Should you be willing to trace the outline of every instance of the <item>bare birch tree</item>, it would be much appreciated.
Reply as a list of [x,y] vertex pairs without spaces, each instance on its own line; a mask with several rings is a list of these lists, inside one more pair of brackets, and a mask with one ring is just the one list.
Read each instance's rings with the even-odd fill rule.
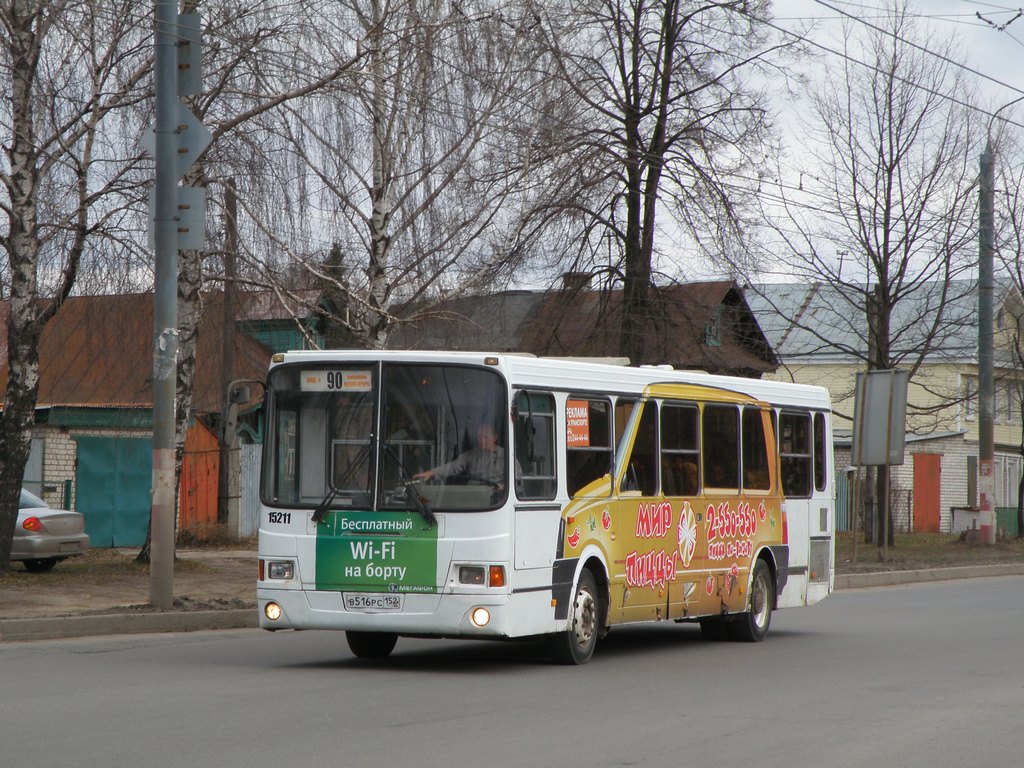
[[[950,308],[964,305],[953,292],[966,290],[956,279],[972,268],[976,252],[974,227],[977,127],[962,69],[956,66],[955,41],[941,38],[922,23],[907,3],[899,2],[881,22],[847,23],[841,43],[842,58],[831,58],[811,82],[807,96],[808,108],[798,130],[804,139],[795,151],[794,169],[780,173],[778,186],[761,188],[768,221],[775,221],[773,253],[764,255],[777,272],[799,282],[824,286],[835,294],[830,323],[819,316],[792,319],[807,337],[817,339],[816,353],[832,350],[862,360],[868,369],[907,368],[913,384],[931,390],[928,379],[915,376],[922,363],[943,353],[946,344],[970,319],[969,315],[951,316]],[[960,392],[933,392],[944,404],[957,400]],[[879,473],[879,498],[886,498],[885,473]]]
[[[216,193],[220,179],[239,177],[251,188],[253,178],[274,161],[258,121],[268,113],[332,85],[358,63],[362,56],[358,37],[346,33],[333,3],[320,0],[283,4],[274,0],[243,5],[218,4],[204,10],[204,90],[189,103],[210,131],[212,142],[200,163],[190,169],[183,182],[194,187],[210,185]],[[215,241],[209,249],[179,251],[178,316],[179,347],[176,390],[176,462],[179,475],[182,450],[191,412],[197,338],[204,288],[222,278]],[[184,3],[184,10],[194,10],[195,2]]]
[[[0,167],[0,206],[8,224],[0,234],[4,263],[4,292],[9,300],[6,359],[8,375],[0,424],[0,573],[8,568],[20,489],[29,450],[39,383],[38,342],[43,329],[73,289],[83,262],[111,222],[138,196],[137,151],[126,144],[125,123],[114,118],[139,102],[143,95],[140,85],[151,69],[150,52],[144,36],[146,9],[133,2],[111,2],[100,5],[90,2],[27,0],[0,3],[0,80],[5,97],[0,107],[0,130],[4,151]],[[134,144],[138,127],[129,133]]]
[[[522,262],[543,225],[539,202],[549,195],[541,175],[551,152],[537,140],[548,108],[554,107],[544,55],[534,45],[536,21],[511,3],[389,2],[343,3],[368,52],[361,68],[328,89],[289,104],[276,125],[267,128],[288,142],[292,159],[279,168],[281,191],[267,199],[282,201],[300,231],[264,226],[276,213],[260,209],[258,199],[243,200],[242,208],[288,258],[260,264],[266,287],[288,293],[283,276],[301,268],[312,281],[343,297],[347,312],[333,319],[356,343],[373,348],[384,347],[393,328],[425,311],[437,300],[488,285]],[[258,262],[271,249],[250,256]],[[326,262],[335,245],[333,263]]]

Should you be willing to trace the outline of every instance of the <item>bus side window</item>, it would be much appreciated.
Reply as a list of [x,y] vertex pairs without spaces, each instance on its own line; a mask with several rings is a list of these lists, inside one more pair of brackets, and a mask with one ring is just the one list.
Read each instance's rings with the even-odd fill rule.
[[779,445],[783,492],[784,496],[801,497],[809,497],[811,490],[811,421],[809,414],[801,413],[781,412],[779,419]]
[[770,490],[770,476],[768,458],[768,451],[762,410],[757,407],[744,407],[742,415],[743,488],[764,491]]
[[565,406],[566,429],[566,469],[568,494],[572,496],[594,481],[611,472],[612,462],[611,423],[611,404],[608,400],[591,399],[569,395]]
[[658,490],[658,471],[657,404],[653,401],[648,401],[642,405],[643,410],[641,414],[631,452],[626,462],[626,471],[623,476],[621,490],[628,491],[638,491],[645,496],[654,496]]
[[555,463],[554,397],[548,393],[523,391],[518,393],[515,400],[516,416],[514,425],[515,475],[516,492],[520,499],[538,499],[549,500],[555,498],[557,487]]
[[275,414],[275,442],[277,446],[277,454],[269,466],[273,476],[274,501],[285,504],[295,503],[299,502],[298,484],[297,439],[298,411],[278,407]]
[[702,427],[702,445],[704,453],[704,488],[739,488],[739,410],[733,405],[706,405],[703,410]]
[[699,444],[698,409],[694,406],[664,404],[661,413],[661,468],[663,492],[665,496],[691,496],[697,494],[699,487]]
[[825,418],[823,413],[816,413],[814,416],[814,468],[815,490],[824,492],[826,484],[826,462],[827,454],[825,442]]

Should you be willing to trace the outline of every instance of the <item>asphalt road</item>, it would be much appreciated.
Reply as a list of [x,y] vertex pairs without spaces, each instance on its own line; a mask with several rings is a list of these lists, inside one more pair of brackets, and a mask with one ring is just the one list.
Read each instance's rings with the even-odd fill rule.
[[757,645],[705,642],[696,627],[669,625],[616,629],[586,667],[552,667],[536,645],[401,639],[391,660],[368,663],[351,658],[342,634],[316,632],[271,634],[253,630],[122,636],[0,644],[0,747],[3,765],[62,766],[367,766],[713,766],[995,766],[1020,764],[1024,710],[1024,577],[1001,577],[838,592],[819,606],[776,613],[769,639]]

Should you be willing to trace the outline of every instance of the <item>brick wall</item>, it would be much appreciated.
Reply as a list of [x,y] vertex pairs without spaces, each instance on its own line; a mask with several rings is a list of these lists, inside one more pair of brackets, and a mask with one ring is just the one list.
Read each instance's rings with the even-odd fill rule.
[[[76,437],[84,436],[150,438],[152,433],[147,430],[139,430],[104,428],[79,428],[53,427],[46,425],[38,425],[34,432],[34,436],[44,438],[43,459],[43,499],[52,506],[66,505],[66,508],[74,509],[76,462]],[[71,482],[72,494],[69,500],[62,499],[66,480]]]

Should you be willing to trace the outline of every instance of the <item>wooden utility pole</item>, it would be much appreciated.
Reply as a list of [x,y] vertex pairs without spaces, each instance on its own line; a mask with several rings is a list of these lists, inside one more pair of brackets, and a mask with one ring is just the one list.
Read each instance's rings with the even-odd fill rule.
[[232,455],[235,435],[229,433],[228,412],[232,405],[231,383],[234,377],[237,316],[236,267],[236,255],[238,243],[237,216],[237,192],[233,177],[224,180],[225,228],[223,303],[221,382],[220,391],[224,398],[221,416],[220,443],[220,467],[218,489],[218,506],[217,519],[219,524],[227,524],[229,517],[229,503],[233,464]]

